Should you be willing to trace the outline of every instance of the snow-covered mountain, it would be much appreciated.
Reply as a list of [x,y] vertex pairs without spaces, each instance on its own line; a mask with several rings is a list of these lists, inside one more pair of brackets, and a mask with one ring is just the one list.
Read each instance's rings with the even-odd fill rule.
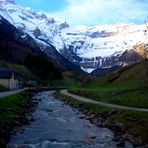
[[42,51],[48,54],[47,48],[44,48],[43,44],[51,44],[56,47],[57,51],[58,51],[64,56],[72,62],[80,65],[84,69],[88,70],[92,70],[96,68],[107,67],[115,65],[127,64],[125,60],[123,64],[123,62],[120,58],[126,50],[129,50],[133,48],[133,46],[143,43],[147,43],[148,39],[146,38],[145,33],[146,25],[140,25],[119,23],[115,25],[101,25],[89,27],[85,26],[71,26],[66,22],[57,21],[52,17],[47,16],[45,13],[32,11],[30,8],[25,8],[17,4],[16,4],[14,0],[4,0],[0,2],[0,15],[2,15],[8,20],[12,23],[18,28],[26,32],[42,45]]
[[[35,64],[35,66],[39,66],[38,71],[40,67],[41,66],[42,68],[47,66],[48,68],[46,72],[50,70],[55,67],[59,70],[62,71],[80,71],[80,67],[77,65],[70,62],[65,58],[56,50],[54,46],[53,46],[49,43],[37,38],[27,30],[19,28],[20,27],[16,28],[15,25],[16,25],[14,21],[9,15],[3,8],[0,8],[0,60],[4,60],[8,62],[26,65],[26,63],[28,67],[32,66],[32,64]],[[31,61],[35,61],[36,60],[36,55],[38,59],[39,57],[40,65],[36,62],[31,64]],[[7,0],[7,3],[12,5],[16,4],[13,2],[8,2]],[[42,61],[45,63],[42,67],[41,65]],[[28,61],[28,58],[30,62],[26,62]],[[43,72],[42,70],[41,73]]]
[[95,68],[112,66],[115,64],[122,64],[124,63],[117,59],[127,50],[133,49],[133,46],[143,43],[147,43],[148,39],[145,35],[145,30],[146,26],[144,25],[127,24],[119,23],[120,24],[112,25],[108,25],[89,27],[71,27],[63,29],[62,33],[61,34],[62,41],[64,44],[65,48],[64,50],[60,47],[62,43],[59,42],[60,40],[55,44],[57,49],[66,56],[67,52],[71,52],[72,56],[73,54],[74,61],[77,60],[83,68]]

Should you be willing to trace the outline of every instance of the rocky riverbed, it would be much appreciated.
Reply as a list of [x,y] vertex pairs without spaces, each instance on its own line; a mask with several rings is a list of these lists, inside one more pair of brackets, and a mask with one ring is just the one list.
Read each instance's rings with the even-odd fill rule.
[[[53,95],[53,92],[41,92],[43,93],[38,93],[33,99],[38,101],[39,102],[37,107],[35,111],[32,116],[35,120],[33,121],[28,125],[23,126],[16,129],[14,134],[11,136],[11,140],[7,146],[9,148],[21,148],[21,147],[25,148],[30,148],[34,147],[39,148],[45,147],[43,148],[101,148],[114,148],[119,147],[118,142],[114,141],[115,137],[112,131],[108,129],[103,127],[99,127],[93,124],[86,118],[84,114],[75,109],[70,106],[65,104],[61,101],[57,100]],[[126,142],[125,143],[125,147],[127,148],[131,148],[133,147],[130,143]]]

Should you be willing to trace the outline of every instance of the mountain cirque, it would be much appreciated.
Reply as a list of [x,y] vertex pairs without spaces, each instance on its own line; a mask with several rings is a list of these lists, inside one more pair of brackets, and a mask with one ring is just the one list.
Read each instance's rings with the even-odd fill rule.
[[81,66],[83,70],[90,71],[97,68],[107,67],[111,67],[117,65],[125,65],[133,62],[142,60],[144,55],[140,53],[148,54],[146,49],[145,52],[142,52],[140,46],[143,44],[147,50],[147,45],[148,39],[145,35],[146,26],[145,24],[141,25],[129,24],[120,23],[113,25],[101,25],[89,27],[83,26],[71,26],[66,22],[61,22],[56,20],[52,17],[48,17],[46,14],[39,12],[34,11],[29,8],[25,8],[17,4],[11,0],[8,0],[1,2],[0,11],[1,15],[5,13],[6,19],[18,28],[26,32],[39,44],[41,44],[41,51],[45,52],[47,55],[51,52],[45,47],[50,44],[54,46],[58,52],[59,52],[66,58],[70,61],[77,64]]

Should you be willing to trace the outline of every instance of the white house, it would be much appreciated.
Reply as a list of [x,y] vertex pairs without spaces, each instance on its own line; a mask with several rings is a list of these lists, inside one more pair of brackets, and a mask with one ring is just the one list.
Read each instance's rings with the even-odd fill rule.
[[10,90],[15,89],[19,87],[19,79],[17,79],[15,72],[9,69],[4,68],[0,68],[0,85]]

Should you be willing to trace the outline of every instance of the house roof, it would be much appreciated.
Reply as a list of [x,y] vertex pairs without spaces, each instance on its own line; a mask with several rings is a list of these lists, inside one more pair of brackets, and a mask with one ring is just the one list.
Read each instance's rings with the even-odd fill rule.
[[3,79],[10,79],[12,77],[13,71],[9,69],[4,68],[0,68],[0,78]]

